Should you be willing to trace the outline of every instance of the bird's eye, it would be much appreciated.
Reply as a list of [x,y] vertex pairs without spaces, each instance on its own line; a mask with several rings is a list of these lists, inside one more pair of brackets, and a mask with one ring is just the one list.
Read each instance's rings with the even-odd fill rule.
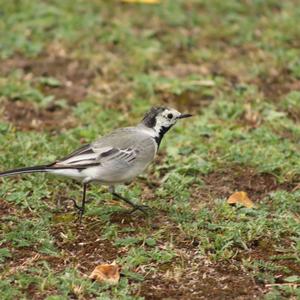
[[173,114],[170,113],[167,115],[168,119],[172,119],[173,118]]

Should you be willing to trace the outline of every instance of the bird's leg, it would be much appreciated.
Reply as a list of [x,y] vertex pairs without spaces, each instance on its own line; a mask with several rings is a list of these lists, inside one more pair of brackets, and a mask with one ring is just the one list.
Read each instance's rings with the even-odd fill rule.
[[132,213],[136,211],[136,210],[140,210],[142,212],[147,215],[147,213],[145,209],[149,206],[141,205],[139,205],[134,203],[128,199],[120,195],[115,192],[113,192],[112,195],[116,197],[116,198],[125,202],[131,206],[132,207],[134,208],[129,212]]
[[138,205],[134,203],[128,199],[122,196],[115,192],[115,190],[113,186],[110,186],[109,189],[110,193],[119,200],[121,200],[125,202],[131,206],[133,208],[130,213],[132,213],[137,210],[139,210],[145,214],[147,215],[147,213],[145,209],[149,207],[148,206],[142,205]]
[[83,214],[84,214],[85,209],[86,197],[87,183],[84,183],[83,186],[83,193],[81,206],[78,205],[74,199],[72,199],[74,206],[78,211],[79,216],[78,219],[79,223],[81,224]]
[[80,210],[80,207],[74,199],[70,199],[73,203],[74,208],[78,210]]

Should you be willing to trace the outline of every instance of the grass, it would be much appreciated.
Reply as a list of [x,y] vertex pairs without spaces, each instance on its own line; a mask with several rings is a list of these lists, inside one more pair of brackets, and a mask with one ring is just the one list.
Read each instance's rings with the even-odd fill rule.
[[[113,200],[105,187],[94,185],[89,188],[87,211],[82,226],[75,225],[71,199],[80,199],[81,187],[72,181],[45,175],[30,175],[1,179],[0,192],[0,291],[1,299],[189,299],[297,299],[300,295],[300,222],[299,185],[300,171],[299,126],[300,118],[299,5],[294,1],[197,1],[163,1],[156,5],[125,4],[118,1],[22,1],[2,2],[0,28],[0,170],[50,162],[65,155],[79,146],[117,127],[136,124],[151,105],[168,105],[195,114],[193,118],[176,125],[163,141],[158,156],[149,169],[130,185],[119,187],[121,193],[133,200],[151,206],[150,216],[146,218],[142,214],[127,215],[123,204]],[[97,264],[114,262],[122,266],[121,280],[117,286],[106,286],[90,281],[87,277]],[[229,206],[225,199],[235,191],[246,191],[255,203],[256,209]]]

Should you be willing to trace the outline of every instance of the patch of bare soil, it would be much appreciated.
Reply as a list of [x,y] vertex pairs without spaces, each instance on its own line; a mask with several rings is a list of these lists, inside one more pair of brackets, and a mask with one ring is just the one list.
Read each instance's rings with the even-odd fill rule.
[[271,100],[277,102],[285,95],[292,91],[300,91],[300,80],[297,79],[290,74],[289,70],[282,69],[284,70],[274,70],[267,76],[259,78],[254,82],[263,93],[267,100]]
[[[284,70],[274,72],[265,77],[258,79],[256,83],[262,91],[267,99],[272,101],[276,103],[280,101],[284,96],[293,91],[300,91],[300,80],[291,75],[289,70],[283,69]],[[286,113],[292,120],[296,122],[300,122],[300,111],[293,109],[286,109]]]
[[[138,267],[135,271],[144,275],[145,279],[136,295],[142,296],[146,299],[162,299],[166,298],[177,299],[253,299],[259,298],[262,294],[260,286],[256,284],[250,275],[241,271],[239,268],[229,264],[212,264],[198,255],[198,245],[190,242],[192,241],[184,242],[176,238],[175,245],[175,250],[178,256],[171,263],[156,265],[153,261],[150,265]],[[129,250],[125,247],[116,248],[111,241],[101,238],[101,224],[94,222],[93,224],[93,219],[85,219],[84,225],[80,226],[75,224],[71,229],[73,238],[70,238],[70,228],[66,229],[62,223],[54,226],[51,233],[55,240],[56,247],[64,250],[63,258],[58,259],[49,257],[44,257],[56,271],[60,271],[71,265],[85,274],[89,274],[97,264],[111,262],[124,254]],[[141,227],[149,227],[149,220],[140,215],[131,215],[124,213],[116,213],[111,216],[111,222],[121,227],[129,227],[136,230]],[[151,218],[151,222],[154,226],[151,230],[159,230],[160,226],[169,227],[170,233],[180,236],[180,232],[176,225],[165,216],[160,213]],[[147,270],[150,266],[155,269],[155,272],[148,272]],[[162,244],[158,246],[164,247],[164,240]]]
[[5,120],[12,123],[19,130],[31,130],[42,131],[46,130],[54,132],[60,132],[61,130],[73,127],[76,125],[76,121],[74,117],[71,113],[69,109],[65,108],[64,109],[54,104],[45,108],[36,107],[33,103],[29,102],[15,101],[8,101],[3,104],[2,116]]
[[217,265],[206,262],[202,258],[197,258],[197,254],[190,251],[189,255],[183,262],[183,266],[179,266],[174,264],[165,272],[160,272],[153,275],[149,275],[143,283],[139,295],[144,297],[148,300],[173,299],[187,300],[192,299],[259,299],[262,295],[262,291],[259,285],[257,285],[249,274],[243,272],[238,268],[233,265],[227,264],[221,264]]
[[15,208],[12,206],[14,205],[12,205],[0,198],[0,217],[3,216],[5,216],[11,214],[15,212]]
[[61,84],[61,85],[53,87],[46,85],[41,88],[43,93],[47,95],[53,95],[58,99],[66,99],[71,106],[82,100],[87,95],[88,89],[95,74],[89,69],[87,62],[74,60],[64,57],[58,57],[47,55],[48,56],[41,55],[42,56],[33,59],[18,57],[11,58],[1,62],[0,67],[0,73],[4,76],[16,69],[21,69],[24,73],[27,79],[38,77],[55,77]]
[[157,245],[163,249],[170,240],[170,236],[173,236],[172,241],[177,257],[169,263],[157,265],[155,263],[151,263],[152,268],[156,271],[148,273],[146,269],[150,266],[143,266],[136,271],[143,273],[145,278],[137,294],[148,300],[171,299],[255,299],[259,299],[262,295],[262,289],[260,285],[256,284],[251,275],[241,270],[240,267],[229,263],[214,264],[199,255],[199,243],[195,240],[188,239],[181,231],[176,223],[171,220],[162,212],[155,212],[155,215],[148,219],[126,214],[116,214],[112,216],[111,222],[123,226],[129,226],[134,229],[151,226],[153,231],[164,228],[168,235],[161,238]]
[[[70,128],[75,126],[75,119],[72,115],[70,108],[66,108],[56,104],[56,100],[65,99],[69,106],[73,106],[84,99],[88,93],[89,88],[95,75],[93,71],[89,67],[88,63],[81,61],[59,56],[55,56],[48,54],[44,54],[36,58],[32,58],[15,57],[0,62],[0,75],[5,76],[17,69],[22,71],[24,75],[24,80],[29,80],[33,82],[43,94],[56,97],[46,108],[38,108],[32,102],[10,101],[5,101],[2,107],[4,119],[14,124],[20,130],[34,130],[41,131],[45,130],[54,131],[60,131],[61,128]],[[49,77],[57,79],[59,83],[58,85],[41,84],[39,81],[41,77]]]
[[180,111],[185,111],[188,109],[189,112],[194,113],[201,112],[202,109],[208,106],[213,101],[214,97],[210,95],[205,95],[205,93],[199,92],[190,91],[186,91],[179,94],[175,94],[171,93],[163,92],[158,93],[159,96],[162,102],[166,104],[168,106],[175,107]]
[[[263,261],[271,264],[274,266],[278,266],[278,268],[273,268],[272,273],[274,277],[276,283],[283,283],[285,277],[292,275],[300,275],[300,266],[297,262],[296,257],[291,256],[291,257],[287,259],[288,253],[275,248],[273,245],[271,240],[265,239],[261,239],[263,240],[258,240],[250,247],[249,251],[237,253],[239,254],[234,258],[238,261],[246,260],[250,262],[250,261],[257,260]],[[291,241],[286,240],[282,240],[280,244],[283,248],[285,244],[286,246],[291,249]],[[255,271],[265,272],[263,266],[260,266],[260,269]],[[257,283],[260,284],[260,282]]]
[[[55,240],[56,247],[64,250],[64,256],[59,265],[55,260],[53,266],[57,270],[61,270],[71,265],[78,268],[81,271],[87,274],[93,270],[97,264],[111,262],[118,257],[118,251],[111,242],[106,239],[101,238],[101,225],[95,225],[95,227],[89,228],[88,226],[75,224],[67,228],[63,224],[57,225],[53,228],[51,233]],[[69,237],[71,231],[72,233],[72,238]],[[91,220],[86,220],[84,221],[88,222]]]
[[208,175],[202,176],[202,180],[204,181],[205,185],[193,191],[192,196],[193,201],[204,201],[217,198],[228,198],[233,193],[237,191],[245,191],[253,201],[260,201],[272,191],[283,189],[291,190],[298,184],[295,182],[289,182],[282,184],[278,184],[275,176],[267,173],[259,173],[254,169],[247,167],[237,166],[233,166],[210,173]]
[[[294,122],[299,123],[300,123],[300,109],[294,109],[288,108],[286,111],[289,118],[293,120]],[[300,90],[300,79],[299,81],[299,92]]]
[[[4,218],[10,215],[17,215],[19,219],[24,219],[28,218],[33,217],[34,214],[28,209],[19,209],[21,208],[11,202],[8,202],[3,199],[0,198],[0,220],[3,216]],[[2,220],[2,225],[4,222],[4,220]]]
[[[87,274],[93,270],[95,266],[101,263],[108,263],[114,261],[129,250],[125,248],[118,248],[110,241],[102,237],[101,233],[103,224],[94,218],[84,217],[83,224],[79,225],[79,223],[69,224],[60,223],[53,226],[51,230],[51,233],[54,238],[56,247],[64,250],[64,258],[61,264],[62,269],[71,264],[76,267],[81,271]],[[150,219],[139,213],[130,214],[128,211],[113,213],[110,218],[110,223],[116,225],[121,228],[131,228],[131,233],[132,233],[142,227],[157,230],[165,219],[157,215]],[[122,237],[122,232],[118,232],[118,238]],[[61,268],[57,265],[53,265],[54,269]],[[128,232],[124,232],[124,236],[128,236]],[[69,237],[71,233],[72,238]]]
[[[213,80],[198,80],[194,83],[197,88],[196,90],[186,90],[181,93],[173,93],[168,91],[168,90],[158,86],[156,90],[156,93],[161,101],[167,105],[177,107],[180,111],[184,111],[188,108],[189,112],[198,112],[209,105],[214,99],[211,91],[213,87]],[[199,76],[199,78],[206,78],[212,74],[211,70],[211,66],[205,65],[203,64],[199,66],[199,65],[187,63],[175,62],[174,63],[168,62],[171,64],[167,66],[165,61],[163,61],[159,64],[159,68],[153,72],[153,74],[170,79],[176,79],[181,78],[184,80],[192,74],[195,76]]]

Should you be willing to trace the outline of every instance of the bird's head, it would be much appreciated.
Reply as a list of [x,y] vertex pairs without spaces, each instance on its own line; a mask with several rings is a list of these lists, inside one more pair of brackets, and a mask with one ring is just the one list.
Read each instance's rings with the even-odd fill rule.
[[145,115],[142,121],[143,125],[154,130],[156,134],[159,138],[161,141],[161,139],[166,132],[177,122],[177,120],[193,116],[190,114],[183,114],[174,109],[165,107],[152,107]]

